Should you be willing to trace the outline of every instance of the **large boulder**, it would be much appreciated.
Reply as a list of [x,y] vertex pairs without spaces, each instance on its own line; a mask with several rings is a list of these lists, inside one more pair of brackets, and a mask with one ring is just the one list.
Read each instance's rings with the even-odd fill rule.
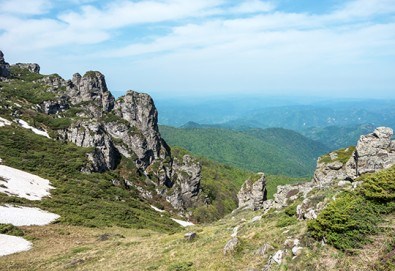
[[256,210],[264,208],[264,203],[267,199],[267,195],[266,182],[265,175],[262,173],[259,179],[255,181],[253,181],[250,179],[245,182],[238,193],[237,197],[238,199],[238,207],[244,209],[251,209]]
[[359,140],[354,151],[351,147],[343,150],[336,151],[322,157],[318,161],[316,171],[315,171],[313,180],[320,186],[330,185],[336,182],[347,180],[352,181],[361,175],[367,173],[372,173],[382,169],[388,168],[395,164],[395,142],[391,140],[393,135],[393,129],[386,127],[378,127],[374,132],[367,135],[362,135]]
[[378,127],[373,133],[361,136],[357,144],[356,149],[351,159],[347,163],[346,168],[348,176],[353,179],[363,174],[375,172],[379,170],[388,168],[395,164],[395,142],[391,140],[393,135],[393,129],[386,127]]

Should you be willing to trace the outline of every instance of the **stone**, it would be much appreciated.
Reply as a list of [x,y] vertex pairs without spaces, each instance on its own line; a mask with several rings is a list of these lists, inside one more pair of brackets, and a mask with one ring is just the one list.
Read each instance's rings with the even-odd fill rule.
[[0,51],[0,78],[2,77],[6,78],[10,76],[10,67],[9,63],[6,62],[4,58],[4,55],[2,51]]
[[266,243],[256,251],[255,254],[263,257],[267,257],[266,256],[269,251],[274,249],[274,247],[267,243]]
[[195,203],[198,202],[198,196],[201,190],[200,186],[201,178],[201,166],[199,162],[195,161],[192,157],[188,155],[184,155],[181,163],[176,157],[173,162],[173,166],[172,179],[176,188],[173,190],[172,194],[167,197],[168,201],[174,206],[179,209],[185,209],[194,206]]
[[278,264],[281,264],[282,259],[284,255],[284,251],[283,250],[279,250],[273,255],[272,260]]
[[27,69],[29,72],[39,74],[40,72],[40,66],[38,64],[34,63],[15,63],[17,64],[12,65],[21,69]]
[[239,226],[235,226],[237,227],[234,227],[232,232],[231,237],[237,237],[239,228],[241,227]]
[[[395,164],[395,143],[391,139],[393,135],[393,129],[386,127],[377,127],[373,133],[366,135],[362,135],[358,141],[354,152],[348,160],[344,164],[339,161],[335,161],[328,163],[324,163],[322,159],[319,159],[317,163],[317,167],[314,174],[313,181],[317,183],[320,187],[331,185],[335,180],[341,186],[349,184],[343,181],[353,181],[362,174],[375,172],[379,170],[388,168]],[[332,160],[338,158],[332,153],[329,155]]]
[[253,223],[258,221],[262,219],[262,216],[256,216],[252,218],[250,222]]
[[223,251],[224,255],[226,255],[231,254],[235,252],[239,243],[239,239],[236,237],[234,237],[228,241],[224,247]]
[[198,235],[194,232],[189,232],[184,235],[185,240],[190,241],[194,240],[197,236]]
[[294,246],[292,249],[292,254],[297,257],[298,256],[300,256],[303,248],[298,246]]
[[93,117],[101,117],[103,114],[103,112],[109,112],[114,108],[114,104],[115,100],[111,93],[108,91],[104,75],[97,71],[91,71],[82,76],[77,73],[73,75],[72,80],[67,83],[66,93],[70,97],[72,104],[78,104],[82,102],[89,102],[89,106],[91,107],[89,111],[92,113]]
[[264,208],[264,203],[267,199],[266,179],[263,173],[260,178],[254,182],[251,180],[247,180],[243,185],[237,195],[238,201],[238,208],[258,210]]

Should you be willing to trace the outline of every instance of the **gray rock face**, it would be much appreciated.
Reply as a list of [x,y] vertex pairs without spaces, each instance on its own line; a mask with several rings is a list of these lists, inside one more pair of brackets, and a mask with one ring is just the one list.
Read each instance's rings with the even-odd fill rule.
[[108,112],[112,110],[114,106],[114,98],[107,88],[104,75],[99,72],[95,71],[91,71],[82,76],[77,73],[73,75],[72,80],[67,82],[67,92],[71,99],[72,104],[78,104],[82,102],[89,102],[87,106],[96,106],[99,110],[95,109],[94,107],[90,110],[95,117],[101,117],[103,112]]
[[353,180],[359,176],[366,173],[372,173],[382,169],[388,168],[395,164],[395,142],[391,140],[394,131],[390,128],[384,127],[380,127],[370,134],[361,136],[352,155],[346,163],[342,163],[336,160],[337,156],[333,153],[329,154],[333,162],[326,163],[319,159],[313,180],[321,186],[329,185],[335,182],[347,180]]
[[26,69],[31,72],[34,73],[35,73],[39,74],[40,72],[40,66],[38,64],[34,63],[17,63],[12,66],[15,66],[22,69]]
[[226,255],[234,253],[236,251],[237,247],[239,244],[239,239],[236,237],[234,237],[228,241],[224,247],[224,250],[223,248],[224,255]]
[[65,111],[65,110],[69,109],[69,104],[64,100],[66,99],[60,99],[56,101],[45,101],[41,104],[41,108],[43,112],[49,115],[56,114],[59,112]]
[[111,138],[107,133],[103,125],[96,122],[77,122],[61,133],[62,139],[69,141],[81,147],[93,147],[95,148],[93,152],[88,154],[88,158],[92,163],[85,168],[86,171],[102,172],[111,169],[115,169],[120,159],[120,154],[114,145]]
[[0,51],[0,77],[9,77],[10,73],[9,68],[10,70],[10,66],[6,61],[5,63],[4,55],[2,51]]
[[393,130],[387,127],[379,127],[372,133],[361,137],[358,142],[352,158],[347,163],[347,172],[350,177],[354,178],[366,173],[372,173],[382,169],[390,168],[395,162],[395,142],[391,141]]
[[133,160],[139,173],[147,177],[147,183],[157,185],[156,189],[148,193],[146,189],[135,184],[130,180],[123,180],[126,185],[134,187],[148,199],[152,199],[156,190],[158,195],[169,201],[174,208],[182,212],[196,204],[199,200],[201,173],[201,166],[188,155],[184,156],[181,162],[175,159],[174,163],[168,146],[161,136],[158,129],[158,113],[152,99],[149,95],[130,91],[116,101],[108,89],[103,75],[99,72],[88,72],[83,76],[74,73],[73,79],[67,82],[57,75],[50,75],[39,80],[48,86],[48,90],[56,95],[56,99],[42,102],[39,107],[41,112],[48,114],[57,114],[74,108],[77,116],[72,124],[68,127],[58,131],[58,139],[71,142],[82,147],[90,147],[94,150],[87,155],[90,162],[82,171],[87,172],[100,172],[115,169],[123,156]]
[[[118,99],[115,103],[113,113],[128,122],[133,129],[132,133],[136,135],[133,141],[135,142],[135,148],[130,144],[128,144],[130,148],[134,150],[143,166],[145,168],[149,165],[156,159],[164,159],[170,155],[169,147],[167,145],[162,139],[159,132],[157,123],[158,121],[158,113],[152,99],[149,95],[135,92],[133,91],[128,91],[126,95]],[[116,137],[116,132],[112,135]],[[121,135],[120,131],[116,131]]]
[[239,208],[258,210],[263,208],[264,203],[267,199],[266,180],[264,174],[258,179],[258,180],[254,182],[248,179],[243,185],[237,195]]
[[194,204],[198,202],[198,197],[200,192],[201,172],[201,164],[195,161],[188,155],[184,155],[182,163],[175,158],[173,164],[172,180],[175,181],[173,191],[167,198],[167,199],[172,205],[178,209],[185,209],[194,206]]

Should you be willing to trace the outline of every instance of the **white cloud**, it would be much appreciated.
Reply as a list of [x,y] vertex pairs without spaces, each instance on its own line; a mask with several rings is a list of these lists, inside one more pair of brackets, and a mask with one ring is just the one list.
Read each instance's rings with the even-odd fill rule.
[[129,25],[133,25],[147,23],[154,23],[168,21],[172,21],[190,17],[197,17],[211,14],[213,8],[217,7],[223,1],[213,0],[190,1],[178,0],[173,0],[157,1],[117,1],[107,5],[102,9],[92,6],[84,6],[80,12],[72,12],[60,15],[58,18],[73,28],[84,29],[92,29],[96,28],[103,29],[111,29],[124,27]]
[[267,12],[271,11],[275,9],[275,5],[273,3],[269,2],[265,2],[258,0],[247,0],[243,1],[239,4],[227,10],[230,13],[240,14],[247,13],[254,13]]
[[51,7],[51,4],[49,0],[28,0],[30,1],[22,0],[3,0],[1,1],[0,2],[0,13],[6,14],[29,15],[37,15],[47,13]]

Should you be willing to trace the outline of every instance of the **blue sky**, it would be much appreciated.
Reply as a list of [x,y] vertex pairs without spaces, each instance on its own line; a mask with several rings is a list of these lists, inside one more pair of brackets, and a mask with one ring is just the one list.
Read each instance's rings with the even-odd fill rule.
[[395,0],[330,0],[326,1],[310,0],[237,1],[217,0],[157,0],[141,1],[115,0],[111,1],[77,0],[66,1],[56,0],[0,0],[0,47],[9,63],[30,61],[40,63],[42,73],[58,73],[68,79],[76,72],[83,73],[88,70],[99,70],[105,74],[110,90],[118,96],[129,89],[145,92],[158,96],[197,96],[246,94],[308,96],[395,98]]

